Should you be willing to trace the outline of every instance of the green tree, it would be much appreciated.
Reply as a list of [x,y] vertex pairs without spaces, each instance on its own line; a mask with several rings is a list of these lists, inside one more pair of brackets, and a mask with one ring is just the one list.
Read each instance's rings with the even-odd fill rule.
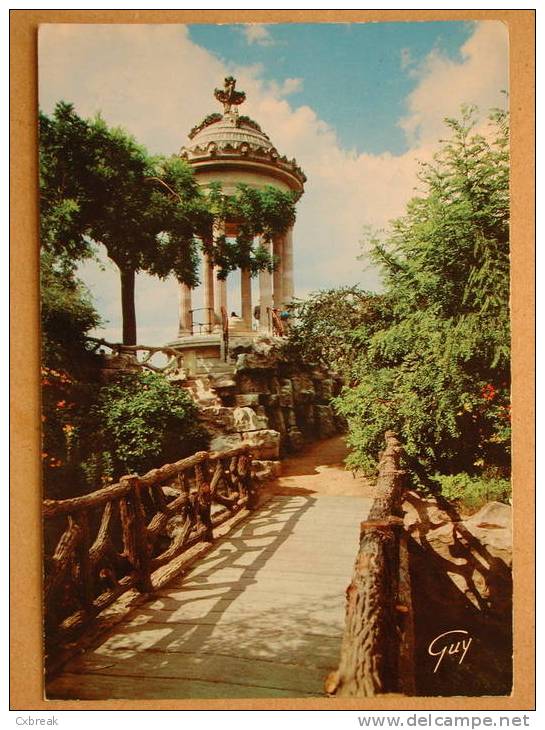
[[335,370],[349,379],[354,359],[358,357],[362,346],[372,334],[391,318],[382,295],[366,292],[357,286],[336,288],[315,292],[303,300],[296,300],[289,306],[290,320],[286,350],[291,356],[307,362],[317,362]]
[[426,465],[444,472],[481,470],[492,464],[508,469],[510,434],[509,411],[509,188],[508,123],[504,112],[494,112],[487,135],[474,133],[475,110],[467,108],[459,120],[446,120],[452,135],[443,145],[432,163],[421,166],[422,193],[410,202],[405,216],[394,222],[386,242],[370,239],[371,256],[384,272],[385,302],[392,312],[391,324],[370,335],[352,369],[353,388],[345,388],[336,405],[349,421],[352,466],[371,469],[386,428],[397,429],[410,454]]
[[120,272],[124,344],[136,344],[136,322],[134,296],[135,273],[143,269],[164,278],[172,273],[181,281],[192,285],[196,283],[197,248],[196,235],[211,237],[212,219],[188,165],[179,159],[152,158],[144,148],[122,129],[109,127],[101,117],[90,120],[81,119],[70,104],[59,103],[51,117],[40,114],[40,173],[42,245],[45,249],[73,263],[93,255],[95,243],[102,244]]
[[[178,157],[153,157],[122,129],[109,127],[101,116],[86,121],[77,115],[72,105],[60,102],[51,117],[40,113],[40,159],[41,235],[43,247],[74,267],[79,260],[93,256],[95,244],[101,244],[120,272],[124,344],[136,344],[136,322],[134,292],[136,272],[143,270],[163,278],[173,275],[180,281],[191,286],[198,284],[198,258],[200,244],[219,267],[219,275],[223,277],[236,268],[247,268],[254,274],[264,268],[273,269],[275,262],[263,247],[254,243],[255,236],[261,235],[265,241],[286,230],[295,221],[295,196],[271,186],[258,190],[240,184],[235,195],[223,195],[219,186],[213,186],[203,195],[189,165]],[[239,233],[235,241],[222,237],[213,243],[212,230],[214,215],[239,222]]]
[[61,102],[56,105],[53,115],[49,117],[40,111],[39,118],[39,171],[41,244],[43,249],[63,260],[63,267],[74,269],[79,260],[92,256],[92,245],[90,239],[85,235],[91,219],[89,209],[91,205],[88,181],[88,171],[94,166],[94,149],[88,144],[89,132],[89,123],[78,116],[70,104]]
[[69,371],[73,374],[81,374],[89,363],[90,356],[85,347],[85,336],[89,330],[100,325],[100,319],[93,305],[89,292],[70,267],[63,266],[63,262],[58,260],[51,252],[42,250],[40,260],[42,344],[42,364],[48,368]]

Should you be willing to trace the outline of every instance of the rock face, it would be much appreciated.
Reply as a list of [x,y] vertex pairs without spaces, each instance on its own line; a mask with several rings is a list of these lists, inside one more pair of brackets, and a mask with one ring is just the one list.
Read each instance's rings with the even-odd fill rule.
[[335,374],[314,364],[304,365],[287,360],[274,337],[263,336],[258,338],[237,338],[230,349],[230,363],[225,365],[225,372],[217,373],[212,377],[194,377],[180,384],[190,392],[200,407],[202,421],[212,435],[211,449],[218,450],[231,447],[244,440],[255,444],[257,457],[264,460],[277,459],[283,451],[295,452],[301,449],[306,442],[329,437],[344,430],[344,422],[335,415],[330,401],[340,391],[341,381]]
[[210,451],[224,451],[246,443],[252,446],[255,473],[258,479],[265,481],[278,476],[279,460],[284,453],[300,451],[307,442],[330,437],[345,430],[345,423],[333,411],[330,400],[339,393],[342,384],[340,378],[328,370],[312,364],[306,365],[289,361],[284,355],[276,340],[270,337],[248,338],[238,337],[229,351],[229,362],[220,364],[209,373],[186,377],[176,381],[176,385],[187,390],[199,407],[200,419],[211,436]]
[[243,434],[243,443],[249,443],[253,448],[253,453],[256,458],[262,460],[278,460],[280,456],[280,433],[271,429],[265,429],[257,431]]
[[[418,694],[453,695],[510,694],[512,679],[512,511],[509,505],[492,501],[470,517],[461,516],[446,500],[424,498],[413,492],[408,492],[403,506],[405,527],[410,536],[411,578],[417,642],[416,649]],[[446,656],[435,672],[437,657],[429,654],[430,645],[436,637],[452,631],[467,632],[450,634],[454,643],[461,638],[472,639],[467,655],[460,664],[459,657]]]
[[328,405],[320,405],[322,404],[314,406],[316,425],[316,427],[319,434],[320,438],[327,438],[333,436],[337,432],[337,428],[332,407]]
[[438,560],[442,561],[450,578],[461,593],[477,608],[497,608],[512,596],[501,595],[501,579],[512,566],[512,514],[510,505],[494,502],[488,503],[472,516],[463,519],[450,510],[450,514],[433,499],[423,499],[418,495],[410,493],[405,504],[405,525],[413,538],[420,546],[433,551]]

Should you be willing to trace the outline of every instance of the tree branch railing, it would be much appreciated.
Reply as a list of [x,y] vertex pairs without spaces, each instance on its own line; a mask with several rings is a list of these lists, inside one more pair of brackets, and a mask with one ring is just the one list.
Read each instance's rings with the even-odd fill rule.
[[404,490],[405,472],[400,466],[403,450],[394,433],[388,430],[385,435],[386,446],[379,463],[375,497],[367,519],[361,523],[359,548],[356,558],[351,582],[346,591],[346,613],[339,668],[327,677],[326,692],[340,696],[368,697],[388,693],[414,694],[414,634],[406,533],[404,532],[401,506]]
[[[95,352],[101,347],[105,347],[111,350],[112,354],[117,356],[122,355],[130,355],[134,356],[133,363],[144,369],[148,369],[155,372],[166,374],[183,368],[184,352],[174,347],[162,346],[132,345],[125,345],[121,343],[112,343],[100,338],[86,337],[86,341],[91,344],[91,351]],[[151,363],[152,358],[159,353],[169,358],[164,366],[155,365]],[[144,353],[142,359],[137,358],[140,352]]]
[[61,500],[44,500],[43,507],[46,540],[45,557],[45,609],[46,651],[90,622],[127,591],[151,592],[164,582],[165,567],[198,541],[211,543],[214,539],[213,529],[243,509],[251,510],[257,507],[257,489],[252,467],[252,454],[247,444],[224,452],[199,452],[192,456],[150,471],[143,476],[131,475],[122,477],[119,482],[82,496]]

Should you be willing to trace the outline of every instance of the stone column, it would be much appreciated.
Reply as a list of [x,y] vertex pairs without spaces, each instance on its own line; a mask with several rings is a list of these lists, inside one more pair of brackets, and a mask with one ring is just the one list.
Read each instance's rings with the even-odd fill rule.
[[283,303],[287,304],[292,301],[294,294],[293,260],[293,228],[289,228],[284,237],[283,262]]
[[[263,332],[268,333],[272,331],[271,315],[270,311],[273,306],[273,275],[267,270],[261,270],[259,274],[260,306],[260,312],[259,329]],[[270,255],[271,252],[271,242],[262,239],[261,244]]]
[[186,284],[179,282],[179,328],[178,332],[179,336],[192,335],[191,322],[192,296],[192,289]]
[[203,273],[204,295],[204,307],[206,308],[204,312],[204,322],[208,325],[205,332],[209,333],[212,331],[214,319],[214,274],[212,261],[208,255],[203,253]]
[[216,321],[221,323],[222,319],[221,310],[222,306],[226,311],[227,315],[229,315],[227,308],[227,280],[221,280],[217,278],[218,267],[214,267],[215,300],[215,307]]
[[273,295],[274,307],[279,310],[282,306],[284,298],[283,290],[284,270],[284,253],[283,236],[275,236],[273,239],[273,254],[277,259],[276,269],[273,274]]
[[[215,314],[215,319],[218,324],[222,322],[221,310],[222,306],[227,312],[227,280],[222,280],[218,279],[217,274],[219,270],[219,267],[214,267],[214,284],[215,290],[214,294]],[[222,220],[217,220],[214,222],[213,233],[214,241],[225,234],[225,222]]]
[[245,328],[250,332],[252,328],[252,302],[251,279],[251,272],[247,269],[241,269],[241,317],[244,322]]

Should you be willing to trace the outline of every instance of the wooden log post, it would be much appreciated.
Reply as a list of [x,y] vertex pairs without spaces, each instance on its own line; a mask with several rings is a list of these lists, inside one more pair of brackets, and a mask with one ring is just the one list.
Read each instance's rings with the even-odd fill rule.
[[404,530],[400,530],[399,557],[399,574],[396,604],[398,615],[400,638],[400,647],[398,663],[398,691],[408,696],[414,696],[416,692],[415,657],[415,646],[416,642],[410,574],[408,535]]
[[91,615],[94,613],[94,572],[90,554],[91,546],[91,542],[89,524],[87,513],[80,513],[77,521],[81,531],[81,539],[78,548],[79,569],[82,598],[83,610]]
[[238,464],[238,473],[240,482],[242,485],[247,497],[247,508],[250,510],[255,510],[258,505],[258,494],[256,485],[256,481],[253,476],[252,469],[252,461],[251,454],[249,453],[239,457]]
[[138,567],[138,559],[136,537],[136,533],[134,525],[135,518],[134,515],[134,506],[129,496],[119,499],[119,511],[123,544],[123,556],[131,565],[136,571]]
[[211,506],[212,502],[211,495],[211,490],[208,475],[208,467],[207,462],[195,465],[195,471],[197,487],[197,507],[200,520],[205,530],[203,538],[206,542],[213,542],[213,526],[211,516]]
[[386,449],[381,457],[374,501],[367,520],[361,523],[359,548],[354,567],[352,580],[347,590],[346,614],[339,669],[327,677],[325,689],[328,693],[340,696],[354,696],[367,697],[399,691],[399,663],[400,649],[397,610],[399,567],[399,532],[402,528],[401,509],[402,486],[404,473],[400,468],[401,446],[392,432],[386,432]]
[[134,517],[135,541],[137,554],[139,577],[138,587],[141,592],[146,593],[153,591],[151,579],[151,558],[147,524],[141,491],[145,487],[139,483],[138,477],[133,480]]
[[67,528],[60,538],[50,562],[51,566],[46,577],[44,589],[45,617],[45,626],[48,634],[58,622],[58,592],[69,571],[78,544],[81,538],[81,529],[69,516]]

